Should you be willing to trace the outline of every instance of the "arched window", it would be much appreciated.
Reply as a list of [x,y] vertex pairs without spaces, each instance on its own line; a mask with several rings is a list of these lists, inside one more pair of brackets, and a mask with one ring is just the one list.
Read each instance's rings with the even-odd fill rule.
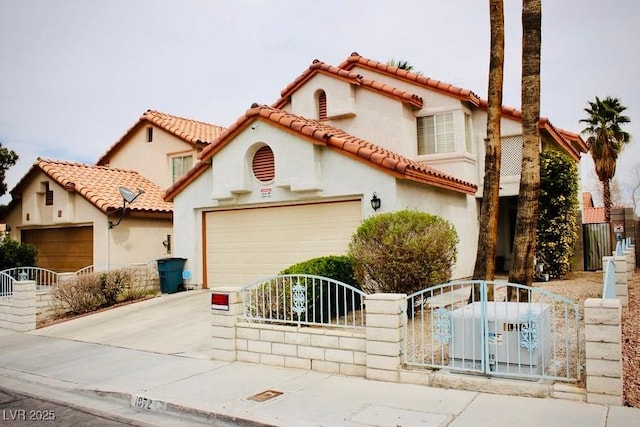
[[327,118],[327,103],[326,94],[323,90],[318,93],[318,118],[319,120],[323,120]]
[[265,145],[257,150],[254,154],[252,162],[252,170],[255,177],[262,183],[267,183],[273,180],[275,176],[275,164],[273,152],[269,146]]

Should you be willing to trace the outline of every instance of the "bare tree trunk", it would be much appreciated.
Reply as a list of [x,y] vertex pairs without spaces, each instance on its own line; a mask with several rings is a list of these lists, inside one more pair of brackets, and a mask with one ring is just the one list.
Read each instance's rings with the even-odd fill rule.
[[[477,252],[473,276],[474,280],[493,280],[495,276],[495,262],[497,242],[499,206],[499,195],[501,156],[501,117],[504,65],[504,15],[503,0],[490,0],[489,4],[490,10],[491,36],[488,93],[487,134],[485,141],[485,170]],[[480,300],[480,287],[475,285],[469,302]],[[493,300],[493,286],[489,286],[489,299]]]
[[[523,0],[522,21],[523,32],[522,49],[522,86],[521,90],[522,106],[523,152],[515,235],[513,247],[513,260],[508,281],[530,286],[533,282],[534,270],[534,260],[536,248],[536,234],[538,214],[538,198],[540,183],[540,136],[539,132],[540,92],[541,19],[542,11],[541,0]],[[522,301],[528,301],[528,292],[520,292],[517,300]],[[509,288],[508,293],[509,300],[513,300],[513,291]]]

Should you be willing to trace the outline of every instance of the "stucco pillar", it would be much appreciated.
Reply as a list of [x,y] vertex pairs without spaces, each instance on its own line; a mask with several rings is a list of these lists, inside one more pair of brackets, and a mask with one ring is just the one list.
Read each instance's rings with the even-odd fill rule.
[[604,299],[590,298],[585,301],[584,317],[585,321],[586,358],[587,394],[587,402],[591,403],[622,406],[623,402],[623,373],[622,369],[621,324],[622,307],[619,299]]
[[404,346],[404,339],[407,320],[406,313],[407,302],[405,294],[375,294],[367,296],[365,300],[366,310],[366,377],[369,379],[398,382],[402,363],[402,350]]
[[212,302],[212,359],[216,360],[231,361],[237,360],[236,333],[236,325],[242,310],[242,306],[239,294],[238,289],[234,287],[221,287],[215,289],[212,293],[212,300],[214,294],[227,296],[228,308],[216,308]]
[[606,265],[608,260],[613,260],[615,267],[615,277],[616,297],[620,300],[622,307],[628,307],[628,282],[629,278],[628,267],[628,261],[626,256],[613,256],[611,257],[603,257],[603,265]]
[[2,303],[2,315],[0,322],[0,326],[9,329],[21,332],[31,331],[36,329],[36,281],[15,281],[13,284],[13,293],[10,299],[6,302]]

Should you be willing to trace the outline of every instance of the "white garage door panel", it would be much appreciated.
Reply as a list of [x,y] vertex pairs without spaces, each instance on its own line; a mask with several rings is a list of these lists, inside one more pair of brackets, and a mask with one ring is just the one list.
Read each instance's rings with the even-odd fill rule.
[[361,222],[361,201],[346,201],[342,202],[221,211],[206,213],[206,247],[207,283],[208,287],[221,286],[241,286],[265,276],[275,274],[292,264],[315,257],[333,254],[345,254],[349,240]]

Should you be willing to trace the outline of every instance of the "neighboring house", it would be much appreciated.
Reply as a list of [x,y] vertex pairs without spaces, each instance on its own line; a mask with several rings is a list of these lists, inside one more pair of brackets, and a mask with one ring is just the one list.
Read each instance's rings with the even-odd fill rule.
[[[218,137],[224,128],[210,124],[154,111],[148,109],[126,133],[101,156],[96,165],[38,159],[31,169],[11,191],[12,198],[5,218],[14,239],[34,244],[39,250],[38,265],[58,272],[75,270],[93,264],[99,267],[107,265],[127,265],[137,263],[155,263],[155,258],[171,256],[173,205],[162,199],[163,191],[190,169],[197,155],[212,141]],[[127,204],[125,218],[117,227],[109,228],[109,222],[117,223],[120,217],[123,199],[118,190],[122,185],[137,193],[138,188],[145,192],[132,204]]]
[[[478,237],[478,221],[484,166],[484,138],[486,134],[486,102],[470,91],[361,57],[354,53],[337,68],[317,60],[282,91],[280,99],[271,106],[255,104],[214,142],[203,150],[193,168],[166,191],[165,200],[174,202],[175,255],[187,258],[194,281],[206,287],[243,285],[266,275],[276,274],[287,265],[317,256],[345,253],[352,234],[364,218],[380,212],[414,209],[440,215],[454,225],[459,235],[458,262],[453,273],[454,278],[471,276]],[[522,142],[521,112],[504,106],[502,122],[503,149],[500,232],[498,254],[509,262],[519,181]],[[576,134],[555,128],[547,119],[540,119],[542,147],[563,150],[577,161],[586,149],[584,141]],[[381,210],[374,212],[369,201],[374,194],[382,200]]]
[[[172,204],[162,199],[163,189],[138,173],[116,168],[38,158],[32,167],[11,191],[12,198],[5,218],[14,239],[34,245],[38,250],[38,266],[60,272],[74,271],[87,266],[124,266],[136,263],[147,263],[168,253],[163,243],[172,232]],[[126,205],[122,222],[115,226],[122,216],[123,198],[119,191],[121,185],[135,192],[144,191],[133,203]]]
[[592,194],[588,192],[584,192],[582,195],[583,207],[582,223],[586,224],[605,223],[605,207],[595,207],[594,204]]
[[97,165],[109,166],[136,171],[149,179],[160,187],[166,189],[191,168],[203,148],[216,139],[226,129],[215,125],[159,112],[152,110],[147,110],[129,130],[98,159]]

